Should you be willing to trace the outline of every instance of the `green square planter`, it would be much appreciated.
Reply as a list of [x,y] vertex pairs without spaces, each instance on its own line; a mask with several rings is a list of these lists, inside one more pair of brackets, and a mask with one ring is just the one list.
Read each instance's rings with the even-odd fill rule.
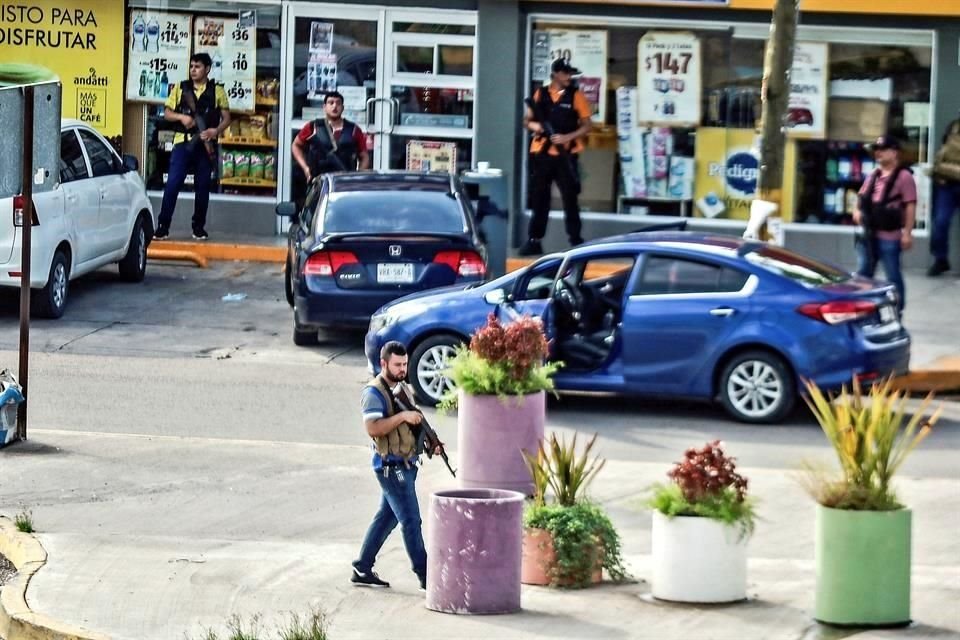
[[815,552],[816,580],[815,620],[828,624],[846,626],[902,626],[910,623],[911,556],[911,511],[907,509],[892,511],[858,511],[834,509],[818,505],[816,515]]

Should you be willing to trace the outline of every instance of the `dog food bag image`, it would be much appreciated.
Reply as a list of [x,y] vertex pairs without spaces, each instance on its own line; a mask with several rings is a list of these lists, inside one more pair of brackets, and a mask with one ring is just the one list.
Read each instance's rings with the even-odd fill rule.
[[250,152],[249,171],[249,177],[253,178],[262,179],[264,178],[264,155],[259,152]]
[[221,179],[234,177],[235,173],[234,156],[234,152],[226,150],[221,153]]
[[271,153],[266,155],[264,165],[264,179],[270,181],[276,181],[276,156]]
[[236,177],[249,177],[250,161],[250,156],[248,152],[242,151],[237,151],[234,156],[235,174]]

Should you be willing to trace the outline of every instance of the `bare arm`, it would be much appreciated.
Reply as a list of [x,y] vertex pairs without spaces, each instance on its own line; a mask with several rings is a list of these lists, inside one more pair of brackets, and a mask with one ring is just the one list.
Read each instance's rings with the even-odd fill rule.
[[358,153],[358,166],[359,170],[366,170],[370,168],[370,159],[368,151],[365,150]]
[[168,107],[165,107],[164,114],[164,120],[172,122],[180,122],[188,130],[194,126],[194,119],[190,116],[176,112]]
[[308,183],[312,178],[312,177],[304,150],[305,143],[297,136],[294,139],[291,150],[295,160],[302,170]]
[[402,411],[392,416],[376,419],[369,419],[365,421],[365,425],[368,435],[373,438],[382,437],[387,435],[398,427],[403,423],[418,424],[422,421],[422,415],[414,411]]
[[904,210],[904,223],[901,241],[901,247],[905,250],[911,249],[913,242],[912,233],[915,223],[916,207],[916,203],[912,202],[906,204]]
[[530,106],[526,107],[523,120],[524,128],[536,134],[542,133],[543,129],[542,124],[534,119],[534,114]]
[[591,118],[581,118],[578,123],[579,125],[576,130],[568,134],[556,134],[550,138],[554,144],[565,145],[573,141],[585,136],[592,130],[592,122]]

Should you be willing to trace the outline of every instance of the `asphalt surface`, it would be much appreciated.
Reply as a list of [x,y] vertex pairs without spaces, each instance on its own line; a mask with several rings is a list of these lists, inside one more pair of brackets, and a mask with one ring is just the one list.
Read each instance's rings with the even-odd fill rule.
[[[422,638],[935,638],[960,637],[960,470],[960,407],[951,403],[937,430],[908,460],[896,488],[914,511],[914,627],[892,632],[835,632],[812,623],[814,506],[793,477],[802,461],[829,464],[832,457],[816,424],[800,408],[783,425],[756,427],[731,422],[721,410],[705,404],[612,397],[565,397],[548,405],[549,429],[600,433],[599,448],[609,462],[592,488],[622,534],[625,558],[636,582],[575,592],[524,588],[522,615],[469,618],[426,612],[397,533],[389,541],[376,568],[395,588],[374,592],[349,587],[349,567],[378,499],[357,410],[358,390],[367,377],[359,333],[327,334],[319,348],[302,349],[291,344],[291,313],[283,299],[279,265],[218,263],[208,270],[151,263],[144,285],[127,285],[106,269],[74,284],[64,319],[35,322],[32,331],[30,440],[0,451],[0,512],[10,516],[28,507],[51,561],[32,580],[27,599],[37,611],[120,638],[169,640],[223,626],[229,615],[262,613],[267,624],[317,605],[329,612],[333,638],[397,637],[384,631],[385,619]],[[751,544],[749,601],[733,607],[686,607],[654,602],[649,596],[650,514],[641,506],[648,484],[659,480],[686,447],[720,437],[751,480],[762,520]],[[907,315],[917,323],[917,349],[931,355],[960,344],[960,328],[943,305],[920,321],[920,303]],[[16,299],[0,298],[0,366],[16,366]],[[441,463],[430,462],[424,469],[419,493],[425,511],[430,491],[454,486]],[[954,282],[909,280],[916,293],[938,301]],[[435,426],[456,455],[456,417],[430,414]],[[224,301],[226,294],[244,294],[241,300]]]

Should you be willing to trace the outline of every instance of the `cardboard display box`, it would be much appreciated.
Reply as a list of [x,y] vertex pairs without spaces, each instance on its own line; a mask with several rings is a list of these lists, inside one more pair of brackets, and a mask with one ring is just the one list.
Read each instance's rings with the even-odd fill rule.
[[888,118],[888,103],[884,101],[875,99],[841,98],[833,98],[828,101],[828,140],[870,142],[886,133]]

